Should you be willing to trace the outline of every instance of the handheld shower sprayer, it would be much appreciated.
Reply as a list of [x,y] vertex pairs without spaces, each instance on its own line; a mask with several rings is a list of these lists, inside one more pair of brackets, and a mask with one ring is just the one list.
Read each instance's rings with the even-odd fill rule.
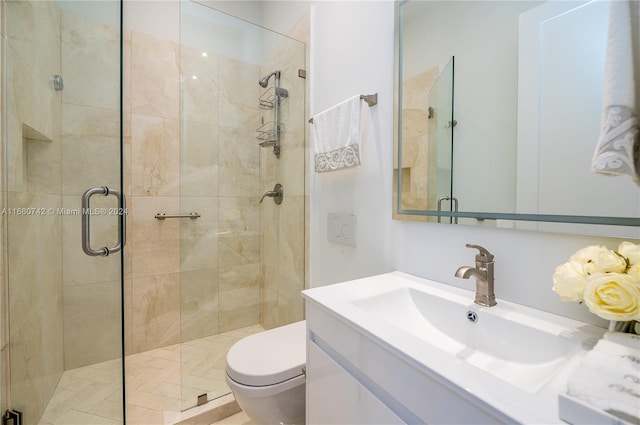
[[266,88],[268,85],[269,79],[273,76],[275,75],[277,81],[280,77],[280,72],[281,71],[277,70],[268,75],[264,77],[259,80],[259,85],[264,88]]

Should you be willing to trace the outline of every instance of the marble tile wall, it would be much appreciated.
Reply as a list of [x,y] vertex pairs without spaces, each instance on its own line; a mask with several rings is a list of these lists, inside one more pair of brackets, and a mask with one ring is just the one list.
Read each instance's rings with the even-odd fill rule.
[[[120,100],[119,96],[120,72],[120,36],[118,28],[92,20],[65,10],[61,16],[61,69],[65,84],[62,94],[61,133],[61,171],[62,207],[71,211],[80,208],[80,199],[84,191],[92,187],[108,186],[116,190],[120,188]],[[120,252],[106,257],[89,257],[81,249],[81,215],[65,213],[62,217],[62,268],[64,324],[64,365],[67,370],[119,357],[121,350],[121,311]],[[91,247],[116,246],[118,237],[117,215],[91,216]],[[95,196],[91,198],[91,208],[117,207],[116,197]]]
[[6,377],[10,373],[12,379],[11,394],[3,394],[3,399],[11,397],[12,407],[25,412],[25,424],[35,423],[47,404],[63,371],[63,317],[62,313],[63,295],[60,243],[62,230],[62,218],[54,214],[18,214],[29,208],[55,209],[61,207],[61,137],[60,132],[61,96],[51,87],[50,74],[60,74],[60,12],[54,2],[19,2],[3,2],[3,12],[12,17],[3,29],[7,41],[5,45],[6,99],[7,115],[2,128],[6,128],[5,163],[11,164],[5,175],[3,189],[7,190],[3,197],[9,212],[4,215],[7,232],[4,239],[6,267],[3,279],[3,311],[10,315],[9,328],[3,336],[3,355],[10,351],[12,361],[1,373]]
[[[303,301],[300,292],[304,289],[305,275],[305,136],[306,81],[298,76],[298,69],[303,68],[305,63],[305,47],[302,42],[292,39],[283,39],[278,47],[262,67],[262,74],[267,74],[276,69],[282,70],[280,86],[288,90],[289,96],[281,102],[283,132],[281,138],[281,155],[279,159],[275,158],[270,149],[260,149],[260,178],[261,192],[271,189],[275,183],[282,183],[285,195],[282,204],[277,206],[272,202],[264,202],[260,207],[261,239],[261,265],[263,278],[261,283],[260,302],[260,320],[262,325],[268,329],[304,319]],[[294,35],[299,39],[303,39],[308,32],[308,21],[303,18]]]
[[127,353],[140,352],[180,342],[181,261],[180,256],[181,240],[180,235],[181,219],[158,220],[153,217],[157,213],[176,214],[180,213],[180,131],[179,52],[178,43],[128,29],[125,33],[124,48],[125,81],[130,81],[125,86],[125,128],[128,135],[125,150],[125,176],[130,175],[130,187],[124,187],[129,196],[129,246],[126,252],[131,260],[125,294],[125,317],[131,317],[126,323]]
[[181,223],[181,252],[182,276],[188,281],[188,291],[183,285],[182,312],[183,341],[236,329],[258,323],[259,275],[259,218],[257,205],[258,193],[259,152],[251,143],[257,118],[257,85],[246,84],[258,80],[258,66],[181,44],[180,51],[182,83],[181,122],[181,206],[184,211],[199,211],[203,216],[196,221],[186,220]]
[[421,210],[427,209],[429,203],[434,201],[434,194],[429,192],[429,177],[435,176],[435,155],[429,155],[429,144],[428,140],[429,128],[428,110],[430,106],[429,101],[430,90],[438,77],[438,67],[434,67],[407,79],[402,83],[407,95],[403,97],[403,134],[402,153],[403,181],[402,200],[403,208]]
[[[125,43],[125,76],[130,75],[130,86],[125,86],[125,126],[130,128],[130,138],[125,140],[125,177],[130,173],[130,238],[127,252],[131,259],[126,316],[131,316],[131,326],[127,326],[128,352],[138,352],[256,324],[259,319],[259,286],[260,278],[258,193],[259,189],[259,153],[253,141],[257,112],[258,85],[247,85],[246,81],[257,82],[260,73],[257,66],[197,49],[136,31],[127,31]],[[158,212],[172,214],[198,212],[201,218],[156,220],[152,217]]]

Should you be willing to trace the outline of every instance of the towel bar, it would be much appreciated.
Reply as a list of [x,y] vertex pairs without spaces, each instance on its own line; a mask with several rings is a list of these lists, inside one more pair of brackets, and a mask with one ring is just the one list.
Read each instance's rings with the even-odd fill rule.
[[[360,99],[365,101],[368,105],[370,107],[371,107],[377,104],[378,100],[378,95],[379,94],[376,93],[369,95],[360,95]],[[313,118],[310,118],[308,122],[312,124],[313,124]]]
[[195,212],[191,212],[188,214],[170,215],[163,213],[158,213],[153,217],[159,220],[163,220],[169,218],[185,218],[196,219],[202,216],[199,213]]

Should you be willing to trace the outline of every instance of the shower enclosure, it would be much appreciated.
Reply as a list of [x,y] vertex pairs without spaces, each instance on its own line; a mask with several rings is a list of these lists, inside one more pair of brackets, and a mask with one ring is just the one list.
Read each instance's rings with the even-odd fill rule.
[[[122,28],[121,2],[5,1],[4,6],[3,63],[3,250],[5,258],[2,311],[8,329],[3,341],[2,408],[22,412],[23,424],[120,423],[164,423],[166,412],[178,412],[229,393],[224,381],[225,353],[230,344],[248,334],[303,319],[303,305],[299,293],[304,287],[304,83],[297,70],[304,67],[304,44],[193,2],[158,2],[177,11],[157,26],[146,25],[153,2],[123,4],[129,26]],[[280,105],[280,158],[261,148],[255,134],[261,120],[259,79],[277,69],[289,95]],[[123,250],[90,257],[83,248],[83,219],[88,220],[89,252],[117,246],[127,236]],[[280,205],[258,200],[280,182],[286,195]],[[126,200],[126,230],[120,224],[122,208],[113,192],[123,193]],[[81,203],[86,190],[93,190],[88,210]],[[179,34],[163,33],[163,27],[179,27]]]

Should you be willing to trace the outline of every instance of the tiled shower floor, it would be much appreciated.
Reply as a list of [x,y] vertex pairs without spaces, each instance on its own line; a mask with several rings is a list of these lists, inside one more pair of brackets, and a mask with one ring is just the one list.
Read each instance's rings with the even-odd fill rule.
[[[141,353],[126,356],[127,425],[161,425],[165,423],[164,411],[180,411],[182,407],[194,406],[197,395],[205,393],[221,395],[229,391],[224,381],[225,355],[231,345],[243,337],[264,330],[259,324],[245,328]],[[65,371],[40,421],[40,425],[84,425],[121,424],[121,362],[119,359]]]

